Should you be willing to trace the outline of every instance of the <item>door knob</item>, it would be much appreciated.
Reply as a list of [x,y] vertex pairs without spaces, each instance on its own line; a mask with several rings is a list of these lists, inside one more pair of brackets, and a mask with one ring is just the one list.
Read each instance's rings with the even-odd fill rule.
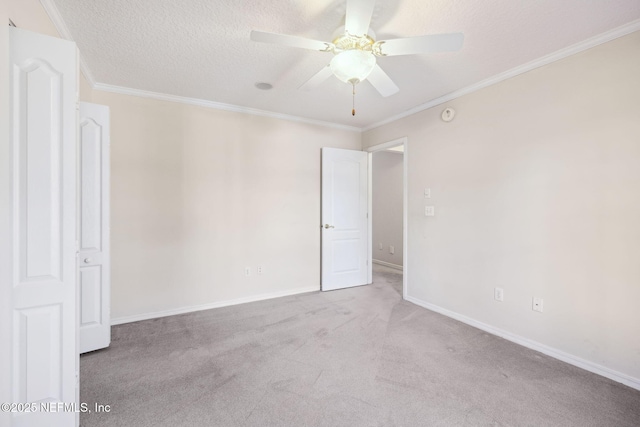
[[84,261],[84,263],[90,263],[91,261],[91,259],[89,258],[85,258]]
[[324,227],[325,229],[334,228],[335,228],[334,226],[327,224],[325,224]]

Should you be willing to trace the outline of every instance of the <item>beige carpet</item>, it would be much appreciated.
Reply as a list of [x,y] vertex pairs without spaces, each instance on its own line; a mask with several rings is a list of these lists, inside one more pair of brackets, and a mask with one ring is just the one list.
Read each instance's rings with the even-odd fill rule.
[[401,300],[401,275],[393,270],[377,267],[373,285],[325,293],[318,292],[122,325],[114,327],[112,347],[81,356],[81,402],[110,405],[111,412],[81,414],[81,426],[329,426],[611,426],[640,426],[640,392],[574,367]]

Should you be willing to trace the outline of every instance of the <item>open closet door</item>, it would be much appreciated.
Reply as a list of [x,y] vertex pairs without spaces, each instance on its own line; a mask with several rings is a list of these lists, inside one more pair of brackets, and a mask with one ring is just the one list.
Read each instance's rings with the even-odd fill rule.
[[10,112],[12,168],[12,190],[13,268],[13,289],[11,297],[12,403],[29,405],[39,408],[37,412],[17,411],[11,414],[11,426],[73,426],[77,415],[71,406],[78,403],[78,352],[76,284],[76,154],[77,123],[76,114],[78,78],[77,51],[75,43],[10,27]]
[[79,243],[78,256],[80,311],[79,316],[80,338],[80,354],[107,347],[110,343],[110,273],[109,170],[110,135],[109,128],[109,110],[107,106],[81,102],[79,106],[79,204],[78,239]]
[[321,287],[323,291],[339,289],[367,284],[368,237],[368,153],[360,151],[329,148],[322,148],[322,268]]

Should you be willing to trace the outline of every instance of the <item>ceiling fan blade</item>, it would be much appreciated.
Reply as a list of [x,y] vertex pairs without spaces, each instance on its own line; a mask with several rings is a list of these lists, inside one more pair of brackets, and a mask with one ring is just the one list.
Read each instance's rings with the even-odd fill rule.
[[377,63],[371,72],[367,78],[367,79],[382,96],[385,97],[391,96],[399,91],[399,89],[395,83],[391,79],[382,69]]
[[277,44],[306,49],[331,52],[334,44],[297,36],[277,34],[259,31],[251,31],[250,35],[250,39],[254,41],[260,42]]
[[310,91],[316,88],[333,74],[331,70],[330,65],[324,67],[317,73],[297,89],[305,91]]
[[367,34],[369,27],[375,4],[375,0],[347,0],[345,24],[345,31],[354,36],[362,36]]
[[428,35],[413,37],[392,39],[378,42],[382,56],[388,56],[418,54],[446,52],[460,50],[463,44],[464,36],[462,33]]

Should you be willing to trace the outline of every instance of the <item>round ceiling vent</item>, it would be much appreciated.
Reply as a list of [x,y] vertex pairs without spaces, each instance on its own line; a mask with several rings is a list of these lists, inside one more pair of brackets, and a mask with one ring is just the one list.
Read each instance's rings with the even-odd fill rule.
[[255,83],[255,87],[261,90],[269,90],[273,88],[273,85],[269,83],[265,82],[257,82],[259,83]]

